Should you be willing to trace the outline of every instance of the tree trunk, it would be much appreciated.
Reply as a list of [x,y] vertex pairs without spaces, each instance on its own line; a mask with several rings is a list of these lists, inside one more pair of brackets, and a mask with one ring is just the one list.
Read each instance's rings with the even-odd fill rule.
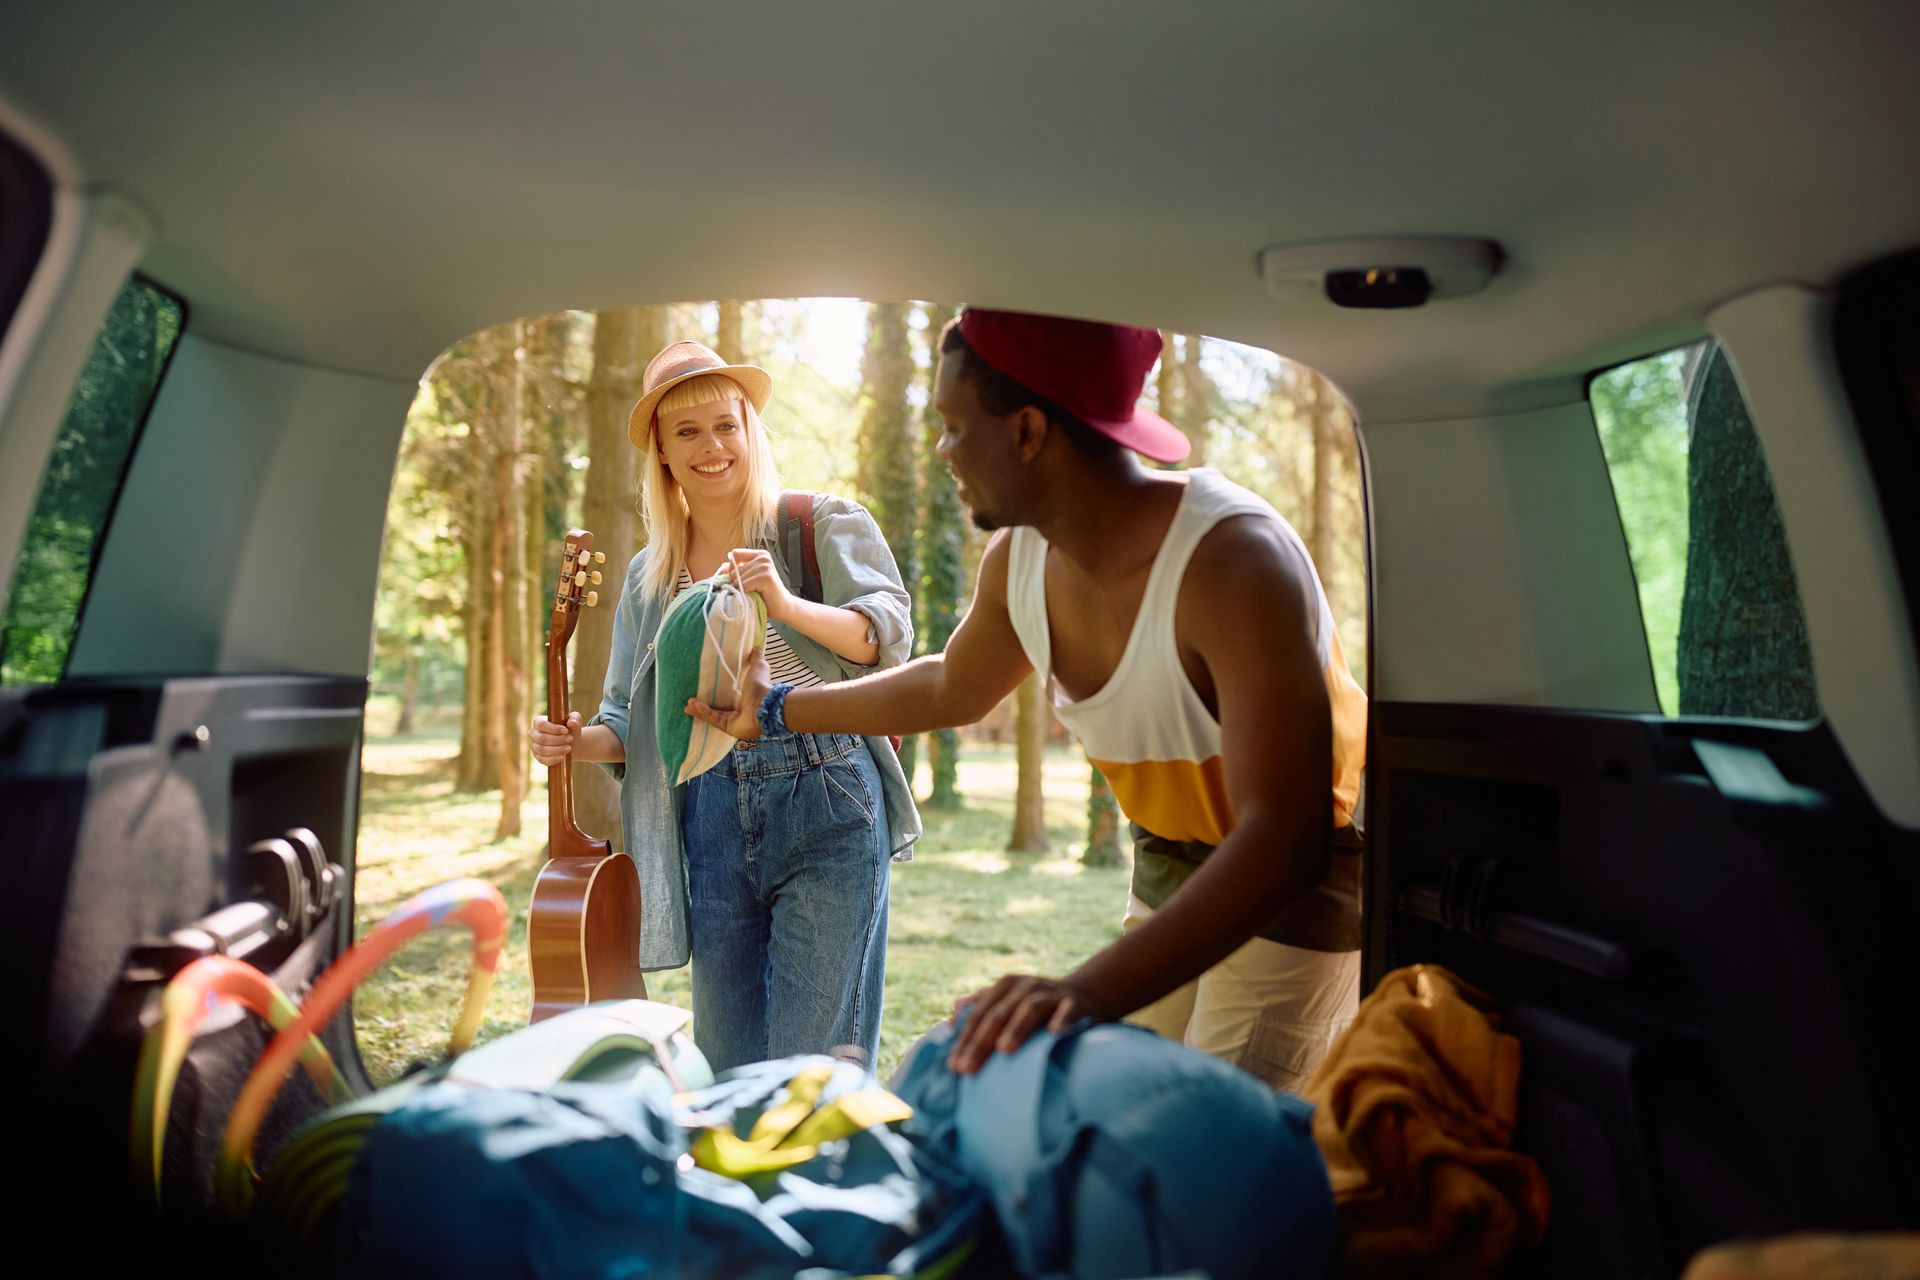
[[914,536],[918,519],[918,481],[908,393],[914,372],[906,305],[896,303],[871,303],[866,352],[863,359],[862,493],[886,539],[906,584],[918,582],[918,560]]
[[[591,380],[587,394],[589,460],[581,524],[595,536],[595,547],[608,555],[597,607],[580,612],[572,654],[570,707],[586,720],[596,714],[603,697],[615,615],[625,570],[637,542],[635,463],[640,458],[627,439],[628,416],[639,395],[640,372],[659,344],[641,345],[658,337],[663,326],[659,308],[620,308],[598,312],[594,330]],[[613,839],[621,829],[619,785],[606,771],[591,766],[574,769],[576,824],[590,835]]]
[[502,444],[496,468],[498,526],[495,531],[496,585],[499,597],[495,612],[500,640],[496,668],[502,683],[494,699],[494,711],[500,720],[497,741],[502,749],[496,762],[502,806],[494,840],[498,841],[519,835],[529,762],[518,714],[527,677],[525,639],[528,630],[524,580],[524,516],[523,471],[525,374],[523,326],[515,326],[510,364],[510,382],[501,422]]
[[491,497],[484,499],[484,477],[492,471],[485,461],[484,438],[476,430],[472,438],[475,454],[474,473],[466,501],[464,547],[468,578],[463,620],[467,659],[463,685],[462,744],[456,772],[458,790],[471,792],[486,790],[493,776],[493,722],[488,713],[488,691],[492,683],[489,638],[492,610],[491,537],[482,533],[491,514]]
[[[513,455],[503,448],[494,459],[494,518],[489,539],[488,628],[485,701],[488,730],[488,753],[494,763],[494,781],[504,791],[506,769],[502,765],[511,748],[509,719],[511,714],[510,681],[507,652],[511,646],[501,641],[510,634],[508,596],[512,512],[517,505],[511,499]],[[518,832],[517,822],[509,824],[509,813],[517,817],[517,804],[510,810],[503,805],[496,828],[495,841]]]
[[419,674],[420,656],[418,644],[410,642],[407,647],[404,665],[403,687],[395,734],[402,737],[411,735],[415,729],[414,721],[419,689]]
[[1083,864],[1092,867],[1109,867],[1125,865],[1128,852],[1120,836],[1119,809],[1111,787],[1100,770],[1090,763],[1090,784],[1087,843],[1082,859]]
[[1182,344],[1180,371],[1181,398],[1184,421],[1181,425],[1191,440],[1192,446],[1186,465],[1191,468],[1204,466],[1208,455],[1211,420],[1211,389],[1200,363],[1202,340],[1198,335],[1188,335]]
[[564,316],[549,316],[521,322],[519,421],[522,553],[518,577],[522,624],[516,643],[524,673],[515,690],[514,736],[521,765],[523,798],[534,782],[534,765],[522,739],[537,710],[544,710],[546,701],[545,648],[558,573],[559,543],[549,537],[547,506],[549,485],[548,460],[565,414],[559,410],[563,400]]
[[1016,735],[1018,772],[1012,833],[1008,845],[1009,852],[1044,853],[1049,847],[1045,816],[1042,775],[1047,719],[1039,676],[1034,672],[1022,682],[1016,693],[1017,723]]
[[1181,411],[1178,394],[1178,337],[1172,330],[1160,330],[1163,345],[1156,377],[1157,411],[1164,418],[1178,425],[1178,415]]
[[[935,449],[943,425],[932,403],[932,380],[938,364],[937,345],[941,331],[956,313],[953,307],[930,305],[925,308],[929,343],[934,344],[928,366],[928,395],[922,421],[920,462],[923,515],[921,519],[921,571],[919,583],[912,585],[921,616],[919,652],[942,653],[957,624],[966,573],[967,520],[952,474]],[[952,811],[962,806],[957,784],[960,736],[952,729],[941,729],[927,736],[930,782],[927,808]]]
[[[869,324],[863,364],[862,495],[889,546],[904,584],[912,594],[919,581],[916,533],[919,517],[917,452],[908,394],[915,370],[905,303],[874,303],[869,305]],[[902,743],[902,763],[911,779],[914,747],[911,737]]]
[[928,744],[929,792],[924,807],[934,810],[950,811],[962,808],[962,799],[957,784],[957,769],[959,761],[959,735],[953,728],[936,730],[926,736]]
[[1309,409],[1313,443],[1314,476],[1311,503],[1309,551],[1317,572],[1325,579],[1331,568],[1334,544],[1333,498],[1338,419],[1343,416],[1338,398],[1324,378],[1316,373],[1309,375],[1310,396]]
[[1716,347],[1704,363],[1691,399],[1691,434],[1688,456],[1688,544],[1677,651],[1680,714],[1810,720],[1819,714],[1804,616],[1770,476],[1732,370],[1723,351]]
[[731,363],[750,363],[743,344],[743,304],[736,300],[718,302],[715,350],[725,360]]

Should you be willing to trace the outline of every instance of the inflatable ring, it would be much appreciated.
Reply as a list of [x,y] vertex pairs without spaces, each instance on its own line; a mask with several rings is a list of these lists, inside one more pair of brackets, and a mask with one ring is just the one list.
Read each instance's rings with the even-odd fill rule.
[[449,1058],[467,1050],[475,1040],[504,946],[509,914],[505,899],[492,885],[477,879],[459,879],[429,888],[407,900],[343,955],[317,980],[296,1021],[280,1030],[248,1077],[226,1125],[215,1179],[218,1202],[234,1219],[245,1217],[257,1179],[252,1162],[252,1144],[271,1104],[306,1039],[325,1027],[361,982],[412,938],[448,923],[464,923],[474,934],[466,995],[449,1043]]
[[[183,1060],[204,1021],[221,1005],[238,1003],[279,1030],[298,1019],[298,1008],[264,972],[242,961],[219,955],[199,958],[178,971],[162,992],[160,1016],[145,1036],[135,1080],[130,1131],[130,1164],[136,1177],[151,1175],[157,1204],[161,1191],[162,1156],[171,1100]],[[320,1094],[334,1102],[345,1101],[352,1093],[318,1036],[311,1036],[296,1045],[296,1052]]]

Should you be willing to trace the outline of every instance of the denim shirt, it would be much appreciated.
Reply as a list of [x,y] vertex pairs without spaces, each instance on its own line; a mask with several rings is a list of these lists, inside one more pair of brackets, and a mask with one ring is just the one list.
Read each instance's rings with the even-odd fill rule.
[[[684,966],[690,957],[690,901],[680,819],[685,787],[670,785],[657,743],[653,641],[669,601],[647,596],[640,585],[649,550],[643,548],[630,562],[617,610],[603,702],[588,724],[604,724],[618,733],[625,747],[625,762],[602,765],[620,781],[624,849],[636,862],[642,897],[640,964],[646,971]],[[913,633],[910,602],[891,551],[873,518],[860,503],[821,493],[814,504],[815,537],[824,604],[857,610],[871,620],[880,651],[874,667],[856,665],[783,623],[774,623],[795,653],[823,682],[834,683],[900,664],[911,656]],[[921,832],[920,819],[898,757],[883,737],[864,739],[881,776],[893,859],[907,861]],[[782,547],[768,547],[785,582],[794,581]]]

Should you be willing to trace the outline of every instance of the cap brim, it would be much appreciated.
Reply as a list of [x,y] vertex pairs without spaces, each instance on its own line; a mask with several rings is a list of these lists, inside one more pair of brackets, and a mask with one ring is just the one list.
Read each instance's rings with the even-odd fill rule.
[[743,365],[731,365],[718,367],[697,369],[664,381],[640,399],[629,416],[629,441],[635,448],[645,448],[651,435],[652,419],[659,402],[671,388],[689,379],[711,375],[728,377],[740,384],[756,412],[763,412],[770,400],[772,384],[770,375],[758,367]]
[[1191,453],[1191,442],[1181,430],[1155,412],[1137,406],[1131,417],[1121,420],[1085,419],[1087,424],[1132,450],[1152,460],[1165,463],[1177,463],[1185,460]]

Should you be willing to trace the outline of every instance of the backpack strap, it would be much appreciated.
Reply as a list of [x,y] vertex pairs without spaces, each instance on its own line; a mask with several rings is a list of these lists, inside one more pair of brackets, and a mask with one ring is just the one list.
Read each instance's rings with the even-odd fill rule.
[[[815,540],[814,513],[815,494],[811,491],[784,491],[779,507],[779,533],[793,587],[802,598],[815,603],[825,603]],[[899,735],[887,735],[887,740],[897,755],[903,740]]]
[[815,603],[822,603],[823,591],[815,542],[814,511],[815,494],[810,491],[793,490],[783,493],[779,510],[780,534],[789,570],[794,579],[793,585],[801,597]]

